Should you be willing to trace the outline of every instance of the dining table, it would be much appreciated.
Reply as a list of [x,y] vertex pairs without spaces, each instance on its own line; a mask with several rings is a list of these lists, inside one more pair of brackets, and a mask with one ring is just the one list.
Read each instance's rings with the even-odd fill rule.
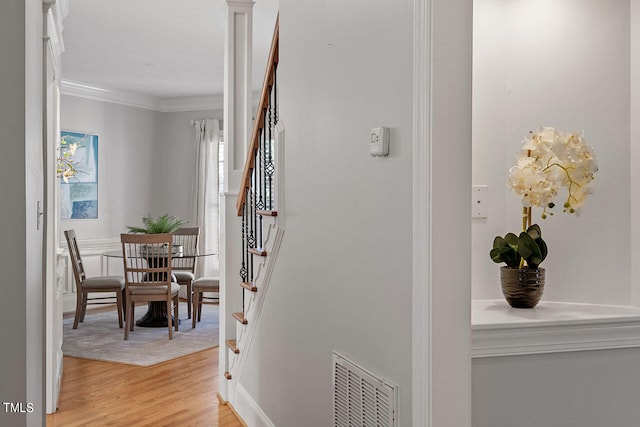
[[[148,308],[143,316],[136,320],[136,326],[145,327],[167,327],[168,323],[168,315],[166,302],[158,301],[150,301],[148,304]],[[200,252],[187,254],[183,252],[172,253],[172,259],[198,258],[212,256],[216,255],[218,253],[212,252]],[[122,250],[111,250],[103,253],[103,256],[110,258],[116,258],[123,259],[123,254]],[[156,255],[153,256],[149,255],[148,262],[156,263],[159,262]],[[172,322],[177,321],[172,317]],[[181,319],[177,319],[178,325]],[[177,282],[177,280],[172,281]]]

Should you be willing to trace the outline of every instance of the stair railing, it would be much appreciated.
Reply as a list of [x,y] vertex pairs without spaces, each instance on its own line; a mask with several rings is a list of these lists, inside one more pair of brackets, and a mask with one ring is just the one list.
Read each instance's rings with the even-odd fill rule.
[[[274,175],[276,163],[272,130],[278,121],[277,92],[277,77],[279,30],[279,20],[276,19],[274,31],[260,99],[256,115],[240,187],[238,200],[236,206],[238,216],[242,216],[242,262],[240,272],[243,288],[250,291],[257,291],[253,285],[254,273],[253,256],[266,256],[263,246],[263,216],[276,216]],[[243,313],[245,308],[243,289]]]

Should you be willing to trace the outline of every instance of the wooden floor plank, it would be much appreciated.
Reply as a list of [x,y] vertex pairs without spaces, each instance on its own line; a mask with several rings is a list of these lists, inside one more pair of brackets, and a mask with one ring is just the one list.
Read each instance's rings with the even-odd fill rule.
[[101,361],[64,357],[63,373],[59,409],[55,414],[47,415],[46,427],[105,426],[122,426],[141,427],[148,426],[243,427],[244,423],[237,418],[229,406],[220,403],[216,395],[218,388],[218,347],[147,367],[141,367]]

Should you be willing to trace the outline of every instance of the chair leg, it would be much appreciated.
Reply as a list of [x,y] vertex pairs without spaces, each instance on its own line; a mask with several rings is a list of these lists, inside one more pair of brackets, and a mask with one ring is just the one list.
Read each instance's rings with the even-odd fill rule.
[[186,287],[187,295],[188,319],[189,317],[189,320],[192,316],[192,282],[190,279],[187,283]]
[[201,289],[199,292],[198,301],[198,322],[202,321],[201,320],[202,307],[204,298],[204,293]]
[[[133,303],[128,301],[126,309],[125,318],[126,324],[124,330],[124,340],[128,340],[128,338],[129,330],[133,331],[133,322],[132,320],[133,316],[132,309]],[[126,297],[127,301],[130,299]]]
[[175,296],[174,305],[174,317],[176,320],[174,327],[175,325],[175,330],[178,331],[179,329],[179,320],[179,295],[177,295]]
[[88,297],[88,293],[87,293],[83,291],[82,294],[82,302],[81,309],[80,322],[84,322],[85,317],[86,313],[87,303]]
[[124,289],[123,288],[121,294],[122,298],[121,300],[123,313],[125,313],[126,309],[127,302],[126,301],[126,290]]
[[123,328],[123,320],[122,299],[122,293],[118,291],[116,291],[116,303],[118,312],[118,316],[119,328]]
[[[173,339],[172,320],[171,312],[172,312],[171,308],[172,300],[168,299],[166,303],[167,307],[167,322],[169,335],[169,339],[172,340]],[[176,324],[178,321],[178,319],[176,319]]]
[[80,291],[77,295],[76,307],[73,326],[73,329],[77,329],[80,319],[82,312],[82,296]]
[[[135,312],[135,302],[130,300],[127,304],[128,308],[129,311],[130,309],[130,319],[128,322],[127,328],[128,326],[130,331],[134,331],[134,327],[135,321],[134,322]],[[126,299],[128,300],[131,298],[129,297]]]
[[198,293],[197,291],[193,293],[192,302],[193,307],[192,312],[192,328],[195,328],[196,326],[197,309],[199,301],[199,291]]

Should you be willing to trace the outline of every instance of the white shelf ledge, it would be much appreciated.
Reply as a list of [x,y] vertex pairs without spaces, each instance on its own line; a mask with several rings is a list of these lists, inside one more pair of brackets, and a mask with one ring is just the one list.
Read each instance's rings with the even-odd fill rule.
[[548,302],[542,301],[533,309],[513,309],[503,300],[472,300],[472,358],[551,353],[640,347],[640,307]]

